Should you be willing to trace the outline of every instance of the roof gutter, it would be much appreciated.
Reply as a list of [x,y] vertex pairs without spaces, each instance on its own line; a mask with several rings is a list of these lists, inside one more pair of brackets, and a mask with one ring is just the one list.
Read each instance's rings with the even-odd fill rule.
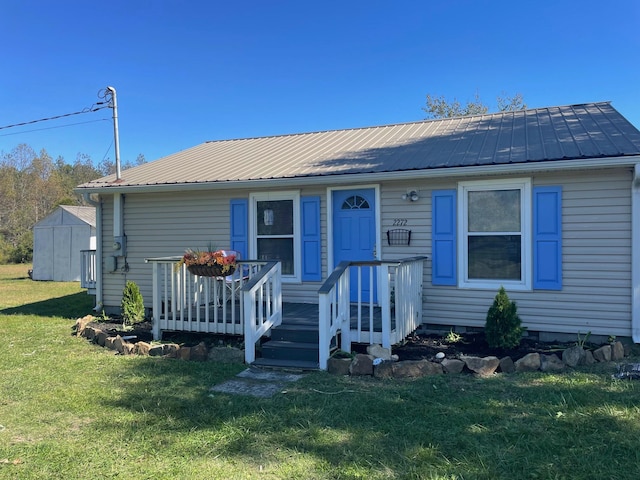
[[342,185],[383,181],[450,178],[488,175],[492,176],[506,174],[513,174],[610,168],[624,166],[632,167],[640,161],[640,156],[635,155],[626,157],[608,157],[577,160],[568,160],[546,161],[501,165],[497,164],[477,166],[447,167],[428,169],[387,172],[336,174],[280,178],[227,181],[125,185],[116,183],[93,187],[79,187],[74,190],[79,193],[141,193],[204,190],[254,189],[262,186],[275,187],[299,187],[307,185],[317,185],[322,178],[334,185]]

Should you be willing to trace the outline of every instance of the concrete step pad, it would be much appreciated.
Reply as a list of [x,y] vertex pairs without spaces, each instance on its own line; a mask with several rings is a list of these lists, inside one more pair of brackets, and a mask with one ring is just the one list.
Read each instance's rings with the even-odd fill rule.
[[240,395],[245,395],[263,398],[269,398],[285,389],[287,384],[294,382],[303,377],[303,374],[296,374],[288,372],[266,370],[252,366],[240,373],[234,378],[215,386],[210,389],[210,392]]

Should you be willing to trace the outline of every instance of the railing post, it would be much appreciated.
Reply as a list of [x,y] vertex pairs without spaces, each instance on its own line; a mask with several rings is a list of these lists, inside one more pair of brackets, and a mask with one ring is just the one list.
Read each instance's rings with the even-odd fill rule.
[[274,278],[275,282],[275,286],[274,293],[275,299],[276,315],[274,319],[274,326],[280,325],[282,322],[282,292],[281,267],[281,262],[278,262],[276,266],[276,273]]
[[161,335],[160,327],[161,305],[161,291],[159,279],[160,275],[159,274],[160,263],[156,262],[152,262],[152,289],[153,293],[152,298],[152,334],[154,340],[159,340]]
[[346,352],[351,352],[351,272],[348,268],[347,273],[340,278],[340,282],[337,289],[338,298],[336,299],[337,309],[339,313],[339,319],[341,323],[340,328],[342,341],[340,347],[340,348]]
[[[390,302],[390,271],[391,265],[387,264],[381,265],[383,277],[380,287],[380,291],[382,323],[382,347],[390,349],[391,347],[391,325]],[[373,330],[373,326],[371,324],[371,330]]]
[[351,352],[351,326],[350,319],[351,315],[350,308],[350,267],[346,269],[346,274],[342,275],[339,281],[336,292],[337,293],[336,306],[337,313],[336,314],[338,319],[341,323],[340,327],[341,335],[341,349],[346,352]]
[[330,305],[330,299],[328,294],[320,294],[319,297],[319,368],[322,370],[327,370],[328,366],[329,353],[330,347],[329,348],[330,340],[329,338],[331,310]]
[[250,364],[255,361],[255,344],[256,340],[253,333],[255,328],[256,318],[256,302],[255,300],[256,294],[255,290],[251,290],[244,293],[243,297],[245,317],[244,326],[245,363]]

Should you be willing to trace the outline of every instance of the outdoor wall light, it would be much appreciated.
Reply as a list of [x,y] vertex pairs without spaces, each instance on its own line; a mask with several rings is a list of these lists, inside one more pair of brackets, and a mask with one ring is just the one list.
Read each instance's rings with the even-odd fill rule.
[[404,200],[408,200],[412,202],[418,201],[419,197],[419,196],[416,190],[411,190],[404,194],[400,197]]

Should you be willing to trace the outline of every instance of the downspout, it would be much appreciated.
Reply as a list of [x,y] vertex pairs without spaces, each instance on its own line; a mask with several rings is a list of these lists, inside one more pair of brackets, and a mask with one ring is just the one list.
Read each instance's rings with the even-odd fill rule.
[[87,193],[83,193],[84,201],[96,208],[96,286],[96,304],[93,311],[98,311],[102,309],[103,303],[102,273],[103,269],[103,265],[102,254],[103,250],[102,239],[102,205],[101,201],[96,201],[91,198],[91,194]]
[[634,343],[640,343],[640,164],[635,164],[632,188],[631,231],[632,248],[631,257],[632,301],[632,338]]
[[[115,243],[120,238],[124,236],[124,212],[123,195],[119,193],[116,193],[113,195],[114,205],[113,204],[114,211],[113,213],[114,217],[113,234]],[[121,249],[114,246],[114,250],[118,251]]]

